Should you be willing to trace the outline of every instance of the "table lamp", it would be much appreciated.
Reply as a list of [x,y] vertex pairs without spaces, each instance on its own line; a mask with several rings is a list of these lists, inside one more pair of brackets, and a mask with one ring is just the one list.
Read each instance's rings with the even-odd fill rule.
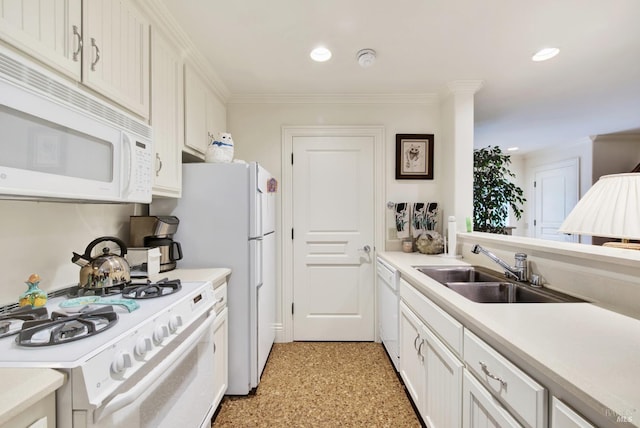
[[629,243],[629,240],[640,240],[640,172],[603,175],[587,192],[578,202],[559,228],[559,232],[564,233],[597,236],[622,239],[622,242],[606,242],[603,246],[640,250],[640,244]]

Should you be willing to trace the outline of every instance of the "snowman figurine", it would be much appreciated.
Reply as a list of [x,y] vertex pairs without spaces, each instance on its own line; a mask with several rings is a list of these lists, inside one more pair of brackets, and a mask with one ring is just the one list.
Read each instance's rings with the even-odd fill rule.
[[229,163],[233,160],[234,152],[234,143],[230,133],[219,133],[217,139],[213,139],[208,146],[205,156],[205,162],[212,163]]

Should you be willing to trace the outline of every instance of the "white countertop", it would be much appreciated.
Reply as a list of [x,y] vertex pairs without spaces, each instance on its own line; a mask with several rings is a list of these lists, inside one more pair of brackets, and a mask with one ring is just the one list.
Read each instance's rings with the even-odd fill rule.
[[7,422],[53,392],[64,384],[65,380],[65,375],[61,372],[49,369],[31,369],[27,368],[21,369],[0,368],[0,379],[2,379],[2,387],[0,390],[0,426],[2,426]]
[[[490,304],[473,302],[461,296],[414,269],[415,265],[446,265],[467,264],[464,260],[437,256],[429,256],[416,253],[384,252],[377,255],[401,271],[404,278],[470,329],[496,347],[514,362],[542,375],[547,379],[538,379],[541,384],[549,381],[558,385],[617,426],[640,426],[640,320],[613,312],[588,303],[572,303]],[[616,415],[631,417],[632,423],[616,423]]]

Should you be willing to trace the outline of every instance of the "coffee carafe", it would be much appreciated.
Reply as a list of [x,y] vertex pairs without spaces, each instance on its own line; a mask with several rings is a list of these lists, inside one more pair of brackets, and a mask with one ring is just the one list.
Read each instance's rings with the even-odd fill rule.
[[165,272],[175,269],[177,265],[177,261],[182,259],[183,255],[180,243],[173,240],[173,236],[177,230],[179,223],[179,219],[174,216],[130,216],[130,246],[137,247],[158,248],[161,254],[160,259],[160,272]]

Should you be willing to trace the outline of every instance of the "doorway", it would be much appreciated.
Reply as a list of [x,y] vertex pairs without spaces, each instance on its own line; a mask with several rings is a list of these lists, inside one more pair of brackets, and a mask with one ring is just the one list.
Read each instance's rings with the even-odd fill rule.
[[577,235],[558,234],[558,229],[566,217],[576,204],[578,200],[579,190],[579,180],[578,157],[540,167],[534,170],[534,237],[542,239],[569,242],[577,242]]
[[384,213],[383,132],[382,127],[284,127],[283,135],[283,231],[291,230],[291,236],[283,235],[283,324],[286,340],[349,341],[371,341],[376,338],[375,299],[375,251],[377,243],[382,243],[382,221]]

